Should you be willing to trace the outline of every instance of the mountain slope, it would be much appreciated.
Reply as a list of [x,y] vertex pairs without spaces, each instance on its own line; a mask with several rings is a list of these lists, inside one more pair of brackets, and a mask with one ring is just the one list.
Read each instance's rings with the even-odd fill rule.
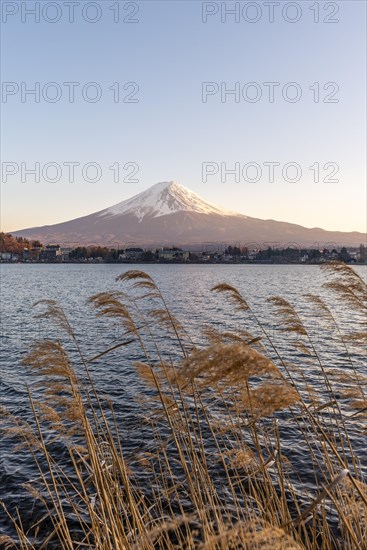
[[57,243],[69,246],[100,244],[123,247],[134,244],[141,246],[181,245],[199,248],[205,243],[217,243],[249,245],[262,247],[267,244],[285,246],[290,243],[294,245],[320,247],[332,242],[335,246],[357,246],[367,238],[364,234],[356,232],[351,233],[328,231],[318,228],[309,229],[298,225],[272,220],[261,220],[225,210],[206,201],[184,187],[174,182],[161,182],[131,198],[106,209],[80,218],[49,226],[30,228],[12,232],[13,236],[21,236],[47,243]]

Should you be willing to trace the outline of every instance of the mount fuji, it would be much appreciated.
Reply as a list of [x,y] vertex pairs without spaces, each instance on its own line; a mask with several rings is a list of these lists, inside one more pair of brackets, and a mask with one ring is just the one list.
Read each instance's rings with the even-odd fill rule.
[[12,232],[12,236],[20,236],[46,243],[57,243],[63,246],[90,246],[95,244],[118,247],[135,246],[153,247],[179,245],[193,249],[201,247],[203,243],[218,243],[248,245],[263,247],[270,243],[274,246],[298,245],[303,246],[357,246],[367,240],[364,233],[327,231],[319,228],[307,228],[294,224],[272,220],[263,220],[225,210],[206,201],[180,184],[171,181],[158,183],[131,198],[98,212],[65,222],[47,226],[28,228]]

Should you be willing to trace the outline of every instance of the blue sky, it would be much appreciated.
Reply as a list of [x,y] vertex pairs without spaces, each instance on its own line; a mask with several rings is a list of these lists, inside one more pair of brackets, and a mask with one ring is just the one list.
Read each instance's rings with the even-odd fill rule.
[[[121,201],[159,181],[176,180],[210,201],[254,217],[269,218],[337,230],[366,230],[365,215],[365,91],[366,5],[364,1],[318,2],[320,22],[315,22],[315,2],[279,2],[274,5],[274,23],[269,22],[267,2],[252,2],[244,16],[245,2],[239,2],[240,21],[229,15],[221,22],[221,4],[233,9],[237,2],[164,1],[120,2],[120,22],[113,22],[115,1],[89,2],[82,0],[75,3],[74,23],[69,22],[69,9],[64,2],[40,2],[40,22],[21,10],[35,9],[37,2],[2,2],[2,169],[9,174],[2,184],[2,230],[9,231],[32,226],[56,223],[91,213]],[[238,87],[245,97],[212,95],[202,102],[203,81],[228,90]],[[111,86],[117,81],[122,97],[139,88],[134,103],[115,102]],[[261,169],[260,181],[245,181],[242,168],[250,163],[256,163]],[[289,163],[296,163],[301,170],[299,182],[291,182],[283,177],[282,170]],[[21,88],[34,88],[37,81],[41,91],[39,104],[29,94],[22,103]],[[90,168],[85,179],[82,169],[88,162],[100,165],[100,180],[93,183],[94,167]],[[54,168],[42,173],[49,163],[57,163],[61,168],[59,181],[51,182]],[[81,91],[83,87],[87,95],[99,90],[103,93],[99,102],[85,101]],[[296,88],[287,85],[292,81],[303,94],[295,103],[283,98],[282,89],[290,100]],[[76,82],[74,103],[69,103],[66,82]],[[218,167],[214,175],[203,178],[204,162]],[[40,167],[40,182],[25,172],[37,163]],[[270,103],[266,82],[276,82],[274,102]],[[241,169],[239,181],[223,171],[236,166]],[[275,169],[275,181],[269,181],[268,162],[280,163]],[[139,167],[134,182],[122,181],[134,167]],[[120,181],[116,183],[110,165],[120,164]],[[64,163],[76,162],[74,182]],[[85,18],[102,17],[95,23],[87,22],[80,11],[88,4]],[[257,89],[262,95],[258,102],[246,101]],[[337,168],[336,181],[322,181]],[[60,101],[48,101],[57,90],[61,90]],[[320,168],[320,181],[315,181],[315,162]],[[203,12],[218,9],[218,13],[203,18]],[[286,174],[290,180],[295,173],[292,165]],[[314,102],[317,86],[320,92],[320,102]],[[136,23],[123,22],[122,17],[136,19]],[[325,23],[324,18],[337,19],[337,23]],[[58,9],[50,5],[43,14],[44,5],[57,3]],[[299,21],[292,23],[283,19],[299,17]],[[251,166],[248,179],[256,179]],[[260,21],[252,23],[245,19],[253,19],[257,15]],[[54,23],[48,21],[57,16],[61,19]]]

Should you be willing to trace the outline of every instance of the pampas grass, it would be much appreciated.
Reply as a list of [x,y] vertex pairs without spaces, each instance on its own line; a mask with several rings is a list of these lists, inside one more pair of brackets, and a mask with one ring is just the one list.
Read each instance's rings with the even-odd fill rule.
[[[61,307],[53,301],[41,301],[42,316],[54,322],[73,341],[75,352],[71,355],[60,341],[43,340],[31,348],[23,363],[36,375],[38,396],[28,389],[33,421],[26,422],[4,410],[5,435],[25,448],[37,467],[38,477],[24,487],[44,510],[33,521],[23,521],[24,509],[2,507],[14,529],[14,536],[0,536],[3,548],[42,549],[190,549],[356,550],[367,546],[367,490],[360,463],[347,431],[355,417],[362,435],[366,419],[366,377],[358,370],[348,346],[352,338],[337,332],[347,353],[350,371],[325,366],[317,347],[295,307],[280,296],[269,299],[285,334],[297,335],[293,352],[304,354],[305,368],[301,369],[285,358],[245,298],[233,286],[223,283],[212,290],[229,298],[239,313],[251,321],[257,336],[245,330],[220,333],[213,328],[206,327],[207,347],[197,348],[167,306],[164,297],[150,276],[134,269],[118,277],[122,291],[99,293],[88,300],[98,316],[120,322],[123,331],[120,343],[89,358],[83,354],[73,330]],[[140,361],[133,364],[138,378],[147,391],[137,403],[141,425],[149,435],[149,444],[132,454],[125,449],[112,403],[101,395],[90,367],[108,368],[108,354],[120,352],[123,362],[126,347],[140,348]],[[351,311],[367,312],[367,289],[362,279],[348,266],[333,263],[325,268],[330,277],[328,287]],[[310,307],[337,327],[336,318],[325,302],[316,296],[308,296]],[[303,459],[294,462],[285,436],[286,430],[295,434],[295,442],[302,447]],[[308,377],[309,366],[318,370],[322,393]],[[172,351],[160,350],[159,335],[163,334]],[[360,343],[366,327],[357,326],[353,338]],[[302,463],[312,472],[306,486]],[[64,458],[58,458],[60,447],[64,450]]]

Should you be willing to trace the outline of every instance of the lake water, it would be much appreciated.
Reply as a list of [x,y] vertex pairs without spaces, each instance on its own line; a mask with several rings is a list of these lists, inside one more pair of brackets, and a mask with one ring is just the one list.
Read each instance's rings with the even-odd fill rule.
[[[324,363],[330,367],[349,368],[346,355],[334,326],[316,315],[304,295],[309,292],[322,296],[335,312],[342,332],[354,331],[361,319],[346,306],[338,302],[333,294],[322,286],[327,279],[319,266],[281,265],[147,265],[140,266],[109,264],[92,265],[76,264],[2,264],[1,269],[1,349],[2,401],[7,408],[25,418],[30,415],[26,386],[26,382],[33,387],[34,379],[21,362],[31,342],[40,338],[60,338],[70,345],[64,335],[43,319],[36,319],[33,305],[36,301],[47,298],[56,300],[61,304],[69,318],[86,357],[90,357],[121,341],[123,330],[115,320],[96,319],[92,307],[86,303],[88,296],[102,291],[123,289],[121,284],[115,281],[116,276],[131,269],[142,269],[152,276],[161,290],[170,309],[184,325],[193,343],[199,346],[207,344],[202,331],[213,325],[220,331],[246,328],[258,336],[259,330],[250,318],[238,313],[224,296],[211,292],[211,288],[219,283],[226,282],[234,286],[243,294],[286,358],[301,366],[304,361],[302,354],[295,354],[290,338],[279,331],[282,322],[266,298],[279,294],[295,305],[310,333]],[[114,353],[103,361],[94,364],[93,373],[98,389],[112,400],[119,416],[123,420],[125,441],[131,450],[141,447],[144,441],[137,420],[136,398],[144,391],[131,364],[132,360],[143,359],[133,347],[121,353]],[[34,474],[32,465],[24,453],[14,454],[11,448],[1,448],[1,472],[0,485],[6,502],[27,498],[20,485]],[[355,419],[350,425],[350,433],[362,465],[366,467],[367,461],[362,428]],[[358,347],[350,349],[356,370],[366,375],[366,362],[362,352]],[[289,433],[289,447],[293,453],[292,460],[302,462],[302,453],[294,434]],[[308,367],[308,375],[317,386],[320,374]],[[366,268],[356,267],[356,271],[363,275]],[[162,338],[162,348],[167,345],[166,339]],[[310,478],[309,489],[314,489]],[[324,389],[319,385],[318,391],[322,393]],[[303,465],[303,471],[307,472],[307,465]]]

